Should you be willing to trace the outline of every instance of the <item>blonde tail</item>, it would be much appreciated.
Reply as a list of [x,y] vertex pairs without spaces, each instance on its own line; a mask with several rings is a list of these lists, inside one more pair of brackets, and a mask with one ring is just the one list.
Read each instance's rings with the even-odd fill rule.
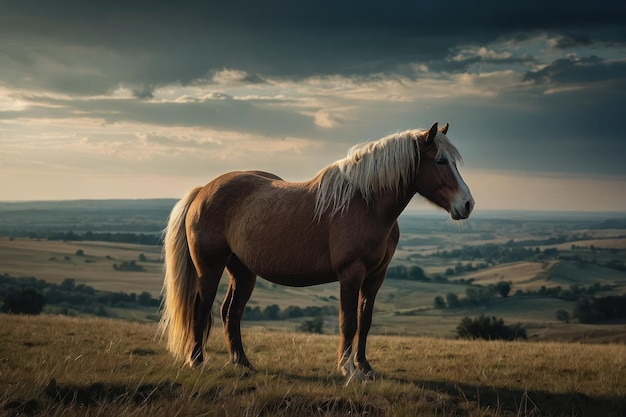
[[166,335],[168,348],[175,358],[192,364],[192,354],[194,346],[194,333],[193,329],[194,315],[194,306],[198,291],[198,282],[197,273],[190,255],[186,233],[185,219],[190,206],[202,188],[198,187],[191,191],[175,205],[171,212],[165,232],[164,243],[165,276],[162,292],[162,317],[160,323],[161,336]]

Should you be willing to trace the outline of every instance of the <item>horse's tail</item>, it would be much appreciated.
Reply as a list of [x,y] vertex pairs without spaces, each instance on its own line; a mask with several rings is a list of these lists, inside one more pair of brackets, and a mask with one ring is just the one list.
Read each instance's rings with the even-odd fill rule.
[[162,317],[160,323],[161,336],[166,335],[168,350],[178,359],[191,363],[194,344],[194,333],[193,329],[194,315],[194,306],[198,291],[198,284],[197,273],[190,255],[186,233],[185,219],[190,206],[202,188],[198,187],[191,191],[174,206],[170,215],[164,234],[164,247],[165,275],[162,293]]

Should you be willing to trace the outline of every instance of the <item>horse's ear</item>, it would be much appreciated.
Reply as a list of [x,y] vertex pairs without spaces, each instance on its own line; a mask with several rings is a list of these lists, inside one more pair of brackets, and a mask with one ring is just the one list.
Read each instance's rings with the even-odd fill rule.
[[449,127],[449,123],[446,123],[440,130],[443,134],[447,134],[447,132]]
[[438,122],[435,122],[431,127],[424,137],[424,142],[427,144],[431,144],[437,134],[438,126]]

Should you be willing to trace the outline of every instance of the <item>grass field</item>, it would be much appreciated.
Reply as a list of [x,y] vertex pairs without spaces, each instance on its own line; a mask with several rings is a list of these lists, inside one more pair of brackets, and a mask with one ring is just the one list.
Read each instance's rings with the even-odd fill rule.
[[221,330],[211,334],[209,361],[203,369],[195,370],[174,363],[156,337],[156,326],[112,320],[43,316],[33,317],[0,315],[0,415],[21,416],[344,416],[591,416],[618,417],[626,414],[626,350],[620,345],[463,341],[391,336],[373,336],[368,345],[370,361],[383,376],[381,380],[344,385],[344,380],[335,370],[337,336],[300,334],[289,332],[247,332],[244,337],[249,356],[258,371],[249,377],[233,366],[223,366],[227,360]]

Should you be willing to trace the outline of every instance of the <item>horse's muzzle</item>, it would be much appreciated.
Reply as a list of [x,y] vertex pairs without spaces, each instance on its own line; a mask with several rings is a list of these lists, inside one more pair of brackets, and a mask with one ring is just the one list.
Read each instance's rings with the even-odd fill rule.
[[473,198],[469,198],[469,199],[462,202],[453,206],[450,211],[451,218],[454,220],[458,220],[467,219],[471,213],[474,207],[475,202],[474,202]]

